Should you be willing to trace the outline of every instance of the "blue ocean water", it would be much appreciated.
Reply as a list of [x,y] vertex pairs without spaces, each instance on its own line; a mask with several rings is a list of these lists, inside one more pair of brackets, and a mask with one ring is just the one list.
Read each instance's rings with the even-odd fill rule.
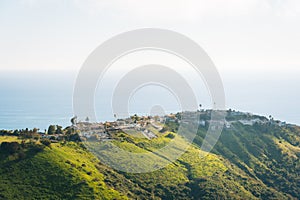
[[[72,105],[72,97],[75,80],[77,75],[75,71],[0,71],[0,129],[10,129],[35,128],[45,129],[51,124],[58,124],[64,126],[70,125],[70,118],[74,115]],[[250,112],[267,116],[270,115],[277,119],[291,123],[300,124],[300,109],[299,102],[300,96],[299,92],[300,86],[299,73],[290,72],[280,73],[261,74],[255,73],[252,74],[240,72],[235,74],[229,73],[221,73],[225,89],[227,108],[232,108],[237,110]],[[129,104],[133,113],[142,114],[147,113],[149,105],[158,104],[164,105],[166,112],[174,112],[179,111],[177,103],[170,97],[162,91],[158,90],[153,94],[153,89],[136,95],[135,100]],[[96,101],[95,105],[98,119],[102,121],[114,120],[113,114],[110,110],[109,91],[96,94],[96,98],[104,100],[105,101]],[[212,106],[203,100],[204,108],[209,108]]]
[[46,129],[51,124],[59,124],[65,126],[69,124],[69,119],[73,116],[72,105],[72,95],[74,74],[69,74],[65,72],[51,71],[30,72],[22,71],[24,72],[16,71],[8,71],[0,73],[0,92],[1,96],[0,103],[0,129],[11,129],[32,128],[36,127],[42,129]]

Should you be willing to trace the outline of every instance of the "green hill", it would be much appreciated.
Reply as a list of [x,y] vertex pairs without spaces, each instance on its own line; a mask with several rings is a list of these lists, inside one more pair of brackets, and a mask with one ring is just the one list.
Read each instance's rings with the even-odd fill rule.
[[[137,174],[117,171],[103,164],[79,142],[65,142],[53,143],[49,146],[42,144],[38,141],[32,139],[25,142],[14,136],[1,136],[0,177],[0,199],[300,199],[300,128],[296,126],[279,126],[268,121],[267,123],[255,123],[251,125],[244,125],[237,120],[244,119],[251,120],[260,116],[229,116],[226,121],[231,121],[231,127],[224,129],[220,138],[212,152],[205,157],[199,157],[201,145],[208,126],[200,126],[193,145],[175,162],[160,170],[154,172]],[[171,122],[166,124],[163,132],[155,132],[158,137],[151,140],[122,133],[115,133],[114,138],[114,143],[125,150],[136,152],[152,151],[168,144],[171,140],[175,139],[182,144],[186,141],[174,133],[170,133],[176,138],[170,137],[169,130],[176,129],[176,122]],[[20,145],[6,145],[16,140]],[[209,112],[203,116],[209,118]]]

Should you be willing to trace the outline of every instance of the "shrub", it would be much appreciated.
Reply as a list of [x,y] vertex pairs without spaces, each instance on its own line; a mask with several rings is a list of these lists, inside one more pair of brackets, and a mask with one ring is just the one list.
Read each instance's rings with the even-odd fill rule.
[[171,133],[168,133],[165,137],[172,139],[175,138],[175,135]]
[[7,152],[11,154],[18,152],[21,148],[20,144],[17,142],[2,142],[0,147],[1,151]]
[[87,175],[90,175],[88,176],[92,175],[92,172],[87,172]]
[[51,145],[51,141],[48,139],[42,139],[41,142],[43,145],[50,147]]

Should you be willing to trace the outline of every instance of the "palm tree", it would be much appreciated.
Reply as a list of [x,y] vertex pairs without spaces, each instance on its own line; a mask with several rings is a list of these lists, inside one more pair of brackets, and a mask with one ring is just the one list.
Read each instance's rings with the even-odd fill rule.
[[77,121],[77,116],[76,116],[72,118],[71,121],[72,125],[76,125]]

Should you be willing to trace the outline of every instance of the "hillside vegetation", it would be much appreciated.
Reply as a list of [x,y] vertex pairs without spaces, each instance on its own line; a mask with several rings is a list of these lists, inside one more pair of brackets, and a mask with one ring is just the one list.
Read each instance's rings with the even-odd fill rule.
[[[64,141],[48,144],[38,139],[20,139],[16,136],[0,136],[1,149],[0,164],[0,199],[300,199],[300,164],[299,160],[300,152],[300,128],[296,126],[278,126],[271,123],[248,125],[244,125],[238,121],[231,124],[230,128],[224,129],[220,139],[211,153],[204,157],[200,157],[201,152],[200,148],[208,126],[200,126],[193,145],[175,162],[160,170],[154,172],[137,174],[117,171],[103,164],[99,159],[89,152],[81,142],[74,142]],[[172,140],[177,139],[180,144],[184,144],[185,140],[169,130],[176,130],[178,124],[171,122],[166,124],[162,132],[154,132],[158,137],[150,140],[146,138],[136,137],[123,133],[117,133],[113,136],[115,144],[127,151],[136,152],[142,152],[153,151],[166,145]],[[227,120],[234,120],[233,117]]]

